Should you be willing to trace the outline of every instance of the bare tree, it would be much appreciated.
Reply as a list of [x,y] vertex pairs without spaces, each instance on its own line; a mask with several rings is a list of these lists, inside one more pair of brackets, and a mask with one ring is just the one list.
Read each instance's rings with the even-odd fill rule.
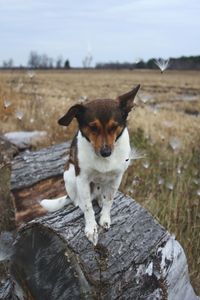
[[53,67],[54,61],[54,59],[53,58],[49,58],[49,68],[53,68],[54,66]]
[[14,66],[14,62],[12,58],[10,58],[10,59],[6,61],[7,60],[3,61],[3,68],[12,68]]
[[62,68],[63,66],[63,58],[61,55],[57,57],[56,64],[56,68]]
[[28,62],[28,66],[31,68],[39,68],[40,66],[41,61],[41,57],[38,55],[36,51],[31,51],[29,57]]
[[53,68],[53,59],[46,54],[42,54],[42,55],[39,54],[35,51],[31,51],[29,57],[28,62],[28,66],[31,68]]
[[50,60],[52,59],[45,54],[44,54],[40,56],[40,67],[43,68],[49,68],[50,66]]
[[83,67],[84,68],[90,68],[91,66],[91,65],[93,58],[91,53],[89,51],[82,61]]

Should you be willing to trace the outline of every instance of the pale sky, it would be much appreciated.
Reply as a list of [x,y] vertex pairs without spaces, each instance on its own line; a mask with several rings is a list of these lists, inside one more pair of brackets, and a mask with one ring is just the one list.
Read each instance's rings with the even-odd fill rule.
[[91,51],[93,58],[93,65],[98,62],[118,61],[122,62],[126,61],[133,62],[138,58],[142,58],[146,60],[152,57],[177,57],[183,55],[200,55],[200,0],[89,0],[52,0],[0,0],[0,65],[4,59],[14,58],[15,65],[23,64],[27,64],[28,57],[31,50],[37,51],[40,54],[46,53],[49,56],[56,58],[60,55],[65,59],[69,58],[71,66],[82,66],[82,60],[86,56],[88,51]]

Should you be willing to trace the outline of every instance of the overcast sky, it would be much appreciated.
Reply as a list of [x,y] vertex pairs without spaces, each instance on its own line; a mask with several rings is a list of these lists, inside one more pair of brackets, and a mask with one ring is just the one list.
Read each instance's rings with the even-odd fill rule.
[[183,55],[200,55],[200,0],[89,0],[4,0],[0,0],[0,65],[5,60],[13,57],[15,64],[26,64],[31,50],[34,50],[41,54],[45,53],[54,58],[62,55],[64,59],[69,58],[71,66],[82,66],[82,60],[86,56],[88,51],[92,52],[93,58],[93,66],[96,62],[117,61],[128,61],[132,62],[139,58],[147,59],[153,57],[177,57]]

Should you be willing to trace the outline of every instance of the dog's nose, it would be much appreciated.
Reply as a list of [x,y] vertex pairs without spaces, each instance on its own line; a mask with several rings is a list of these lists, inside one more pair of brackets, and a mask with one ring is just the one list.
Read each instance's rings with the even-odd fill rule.
[[108,145],[104,145],[104,147],[103,145],[100,151],[101,156],[103,157],[107,157],[111,155],[111,149]]

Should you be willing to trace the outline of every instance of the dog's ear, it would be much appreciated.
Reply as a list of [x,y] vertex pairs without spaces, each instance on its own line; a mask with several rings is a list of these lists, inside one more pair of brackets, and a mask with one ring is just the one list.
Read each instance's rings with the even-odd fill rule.
[[79,119],[80,115],[84,113],[85,109],[84,105],[80,104],[75,104],[77,105],[72,106],[65,115],[58,120],[58,124],[60,125],[67,126],[70,124],[73,119],[74,118],[75,118]]
[[125,116],[127,116],[129,112],[130,112],[134,105],[134,103],[133,102],[136,95],[140,87],[140,85],[137,85],[134,89],[129,92],[118,97],[117,99],[119,102],[119,106],[121,110],[125,113]]

